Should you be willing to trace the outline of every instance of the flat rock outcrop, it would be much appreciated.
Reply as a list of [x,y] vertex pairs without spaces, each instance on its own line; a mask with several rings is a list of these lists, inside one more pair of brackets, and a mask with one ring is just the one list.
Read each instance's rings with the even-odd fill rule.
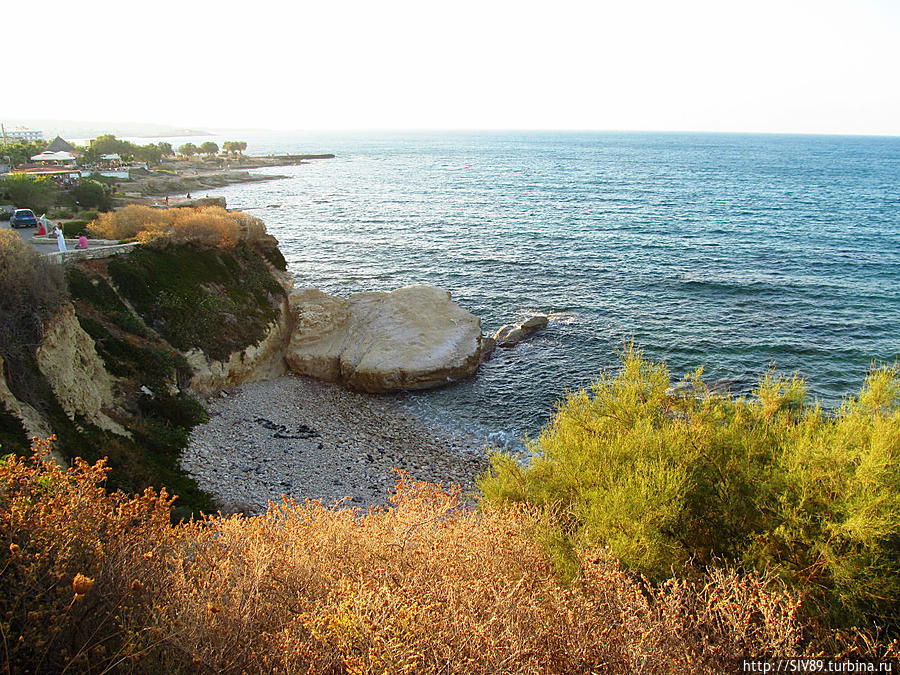
[[347,298],[332,297],[315,289],[300,289],[290,296],[295,331],[286,350],[285,359],[292,372],[335,382],[341,382],[354,389],[376,393],[435,387],[473,374],[480,363],[481,341],[480,319],[452,302],[450,292],[430,286],[408,286],[389,292],[358,293]]
[[504,347],[510,347],[522,341],[539,330],[547,326],[549,318],[545,315],[535,315],[525,321],[518,324],[508,324],[503,326],[497,330],[493,337],[497,346]]

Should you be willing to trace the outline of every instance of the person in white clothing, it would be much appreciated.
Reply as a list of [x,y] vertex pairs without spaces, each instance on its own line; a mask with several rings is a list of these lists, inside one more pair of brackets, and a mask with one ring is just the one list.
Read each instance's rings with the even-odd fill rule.
[[55,228],[55,232],[59,251],[63,252],[67,251],[64,236],[62,229],[57,226]]

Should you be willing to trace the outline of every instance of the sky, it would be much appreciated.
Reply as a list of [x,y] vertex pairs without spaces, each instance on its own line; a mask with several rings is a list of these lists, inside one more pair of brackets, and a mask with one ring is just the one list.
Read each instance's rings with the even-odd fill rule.
[[6,74],[0,117],[149,122],[204,129],[245,128],[296,130],[386,129],[535,129],[716,131],[900,135],[900,0],[624,0],[615,2],[440,0],[346,2],[341,0],[170,1],[4,2],[3,24],[20,28],[4,31]]

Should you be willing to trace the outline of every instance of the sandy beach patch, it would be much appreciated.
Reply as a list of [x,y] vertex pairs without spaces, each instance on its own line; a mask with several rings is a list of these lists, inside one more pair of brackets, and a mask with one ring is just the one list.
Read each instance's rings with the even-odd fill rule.
[[209,423],[196,427],[180,461],[183,469],[195,478],[200,488],[212,493],[225,511],[263,512],[269,501],[281,502],[282,494],[300,501],[309,498],[328,503],[347,498],[346,505],[363,508],[386,503],[389,491],[396,481],[395,467],[408,472],[417,480],[460,484],[466,490],[474,490],[474,478],[487,468],[486,439],[446,427],[423,417],[404,405],[397,397],[362,394],[310,378],[288,376],[269,381],[249,383],[208,398]]

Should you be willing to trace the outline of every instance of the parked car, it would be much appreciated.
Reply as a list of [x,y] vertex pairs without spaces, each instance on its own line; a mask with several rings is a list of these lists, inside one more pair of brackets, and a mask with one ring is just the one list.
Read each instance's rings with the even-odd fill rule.
[[10,218],[10,226],[14,228],[25,227],[37,227],[38,221],[32,210],[28,209],[16,209]]

